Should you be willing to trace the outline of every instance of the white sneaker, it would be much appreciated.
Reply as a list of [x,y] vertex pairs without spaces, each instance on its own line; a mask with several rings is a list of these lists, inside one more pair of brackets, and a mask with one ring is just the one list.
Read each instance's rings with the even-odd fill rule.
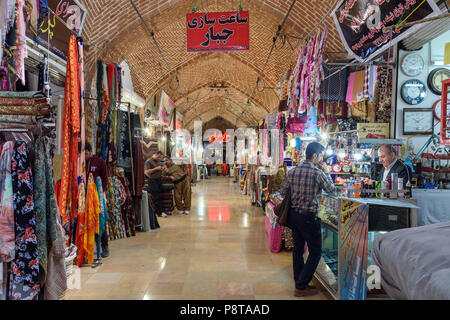
[[185,210],[184,213],[184,214],[189,215],[190,211],[189,210]]
[[168,215],[163,212],[161,216],[163,217],[167,217]]
[[179,211],[179,215],[182,215],[186,212],[183,210],[181,211]]

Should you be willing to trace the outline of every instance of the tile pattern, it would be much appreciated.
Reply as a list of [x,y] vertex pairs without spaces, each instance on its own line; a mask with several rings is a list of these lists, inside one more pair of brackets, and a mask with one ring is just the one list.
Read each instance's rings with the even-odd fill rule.
[[[264,214],[261,208],[252,207],[248,197],[240,194],[238,185],[232,183],[232,179],[224,177],[215,177],[199,183],[193,188],[193,203],[191,215],[176,215],[160,220],[161,229],[139,234],[135,237],[110,242],[110,257],[103,260],[103,265],[93,269],[89,267],[81,268],[81,290],[69,290],[66,299],[157,300],[214,300],[218,299],[245,300],[263,299],[270,300],[300,299],[293,296],[294,286],[292,271],[292,252],[271,253],[268,244],[264,221]],[[330,299],[328,295],[323,291],[318,295],[306,299]]]

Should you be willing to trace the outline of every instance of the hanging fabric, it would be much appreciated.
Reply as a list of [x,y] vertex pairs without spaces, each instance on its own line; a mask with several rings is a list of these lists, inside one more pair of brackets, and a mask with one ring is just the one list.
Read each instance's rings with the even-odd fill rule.
[[56,222],[58,211],[53,200],[54,196],[53,179],[52,167],[50,165],[45,147],[44,137],[40,137],[36,139],[34,147],[35,158],[33,167],[34,177],[34,201],[36,220],[36,231],[40,272],[40,284],[46,283],[48,256],[49,251],[53,246],[53,244],[56,239]]
[[29,19],[29,15],[25,16],[25,12],[28,11],[25,7],[24,0],[17,0],[16,9],[17,7],[16,30],[16,48],[13,53],[16,65],[15,72],[17,76],[21,81],[22,85],[25,85],[25,58],[27,58],[27,49],[25,32],[26,30],[26,23]]
[[75,244],[77,248],[77,256],[76,263],[80,268],[84,261],[84,245],[85,223],[86,201],[85,185],[83,182],[79,184],[78,202],[77,224],[76,233]]
[[81,96],[80,102],[81,112],[80,128],[81,138],[81,149],[78,155],[78,165],[77,170],[79,177],[79,183],[86,184],[86,170],[85,151],[84,153],[86,139],[85,138],[85,118],[86,120],[85,111],[85,104],[83,99],[85,95],[84,78],[84,58],[83,43],[82,39],[78,39],[77,44],[78,42],[79,62],[80,60],[79,69],[80,88]]
[[11,168],[11,163],[14,145],[13,141],[9,141],[4,144],[1,152],[0,161],[0,224],[0,301],[5,300],[7,296],[6,287],[7,281],[6,264],[14,259],[15,253],[15,240],[14,217],[13,194]]
[[40,288],[39,279],[38,245],[36,234],[36,221],[33,194],[33,177],[28,148],[25,142],[20,140],[15,143],[11,164],[12,170],[12,178],[14,213],[15,235],[15,245],[16,249],[14,261],[12,260],[9,298],[12,300],[32,300],[38,293]]
[[84,256],[77,257],[82,260],[86,259],[88,264],[92,264],[94,260],[95,233],[99,234],[99,223],[100,205],[97,188],[93,178],[93,174],[89,174],[88,183],[88,188],[86,200],[86,207],[85,218],[83,247],[84,249]]
[[[106,232],[106,221],[108,221],[109,220],[106,203],[106,199],[103,190],[101,178],[98,176],[96,179],[96,183],[98,194],[100,207],[99,220],[99,225],[98,240],[99,242],[104,232]],[[100,248],[99,244],[97,248]]]
[[64,104],[63,139],[63,164],[61,182],[61,190],[58,201],[60,214],[62,215],[63,226],[66,230],[66,234],[70,234],[70,226],[71,218],[76,214],[76,206],[78,191],[77,171],[78,149],[78,136],[80,132],[80,91],[79,72],[77,46],[75,36],[70,37],[67,65]]

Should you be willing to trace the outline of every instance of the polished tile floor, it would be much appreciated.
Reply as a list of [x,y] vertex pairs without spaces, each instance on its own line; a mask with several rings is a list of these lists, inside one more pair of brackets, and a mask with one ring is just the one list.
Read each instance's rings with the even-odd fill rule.
[[[292,279],[292,252],[270,253],[265,226],[264,214],[261,208],[251,206],[249,197],[240,194],[239,184],[233,184],[231,177],[212,177],[193,186],[191,215],[175,215],[159,219],[160,229],[138,234],[134,237],[110,242],[110,257],[103,259],[103,265],[96,268],[85,267],[81,269],[81,289],[68,291],[65,299],[76,299],[189,300],[205,300],[228,299],[235,300],[272,299],[300,299],[293,296],[294,286]],[[323,290],[320,294],[306,299],[330,299]]]

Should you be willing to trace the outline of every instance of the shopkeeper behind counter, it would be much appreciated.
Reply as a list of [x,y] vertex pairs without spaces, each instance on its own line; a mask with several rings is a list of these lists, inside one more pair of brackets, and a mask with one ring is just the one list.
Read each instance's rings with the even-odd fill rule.
[[[399,178],[403,179],[403,188],[406,189],[406,185],[408,181],[411,181],[412,173],[411,169],[401,161],[402,160],[397,159],[396,151],[392,145],[386,144],[388,145],[381,145],[378,151],[379,160],[383,167],[377,175],[377,181],[387,181],[388,177],[389,179],[393,173],[397,173]],[[373,182],[373,180],[369,180],[369,182]]]

